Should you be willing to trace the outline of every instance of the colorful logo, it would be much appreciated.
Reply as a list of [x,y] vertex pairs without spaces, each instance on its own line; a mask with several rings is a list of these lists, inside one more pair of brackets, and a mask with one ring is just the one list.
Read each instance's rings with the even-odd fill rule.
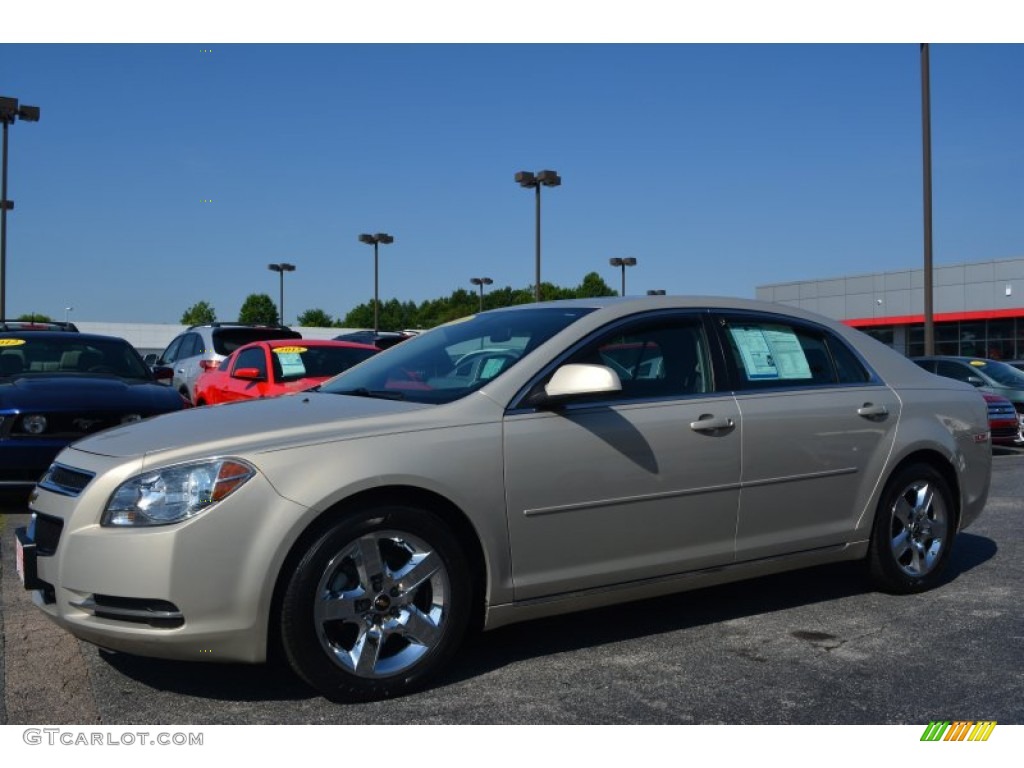
[[931,721],[926,728],[920,739],[922,741],[987,741],[992,732],[997,724],[996,721]]

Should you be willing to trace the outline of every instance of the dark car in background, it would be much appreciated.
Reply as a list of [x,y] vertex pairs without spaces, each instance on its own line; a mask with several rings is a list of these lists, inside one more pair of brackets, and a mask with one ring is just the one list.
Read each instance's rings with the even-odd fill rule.
[[971,384],[983,392],[1004,397],[1012,403],[1016,412],[1018,424],[1018,436],[1024,436],[1024,372],[1006,362],[983,358],[948,356],[915,357],[912,361],[932,373]]
[[27,488],[37,482],[59,451],[75,440],[107,428],[182,409],[186,405],[177,392],[161,384],[133,347],[122,338],[63,331],[0,332],[0,488]]
[[78,328],[72,322],[50,321],[16,320],[0,319],[0,332],[7,331],[34,331],[41,330],[77,332]]
[[1024,446],[1024,439],[1022,439],[1021,428],[1013,403],[1004,397],[985,392],[981,392],[988,409],[992,445],[1013,446]]
[[276,339],[302,339],[301,334],[287,327],[278,325],[259,325],[236,323],[217,322],[209,324],[192,326],[174,338],[161,355],[151,362],[154,368],[167,367],[173,371],[169,382],[188,402],[195,402],[195,383],[202,372],[216,369],[225,358],[241,346],[257,341]]
[[380,331],[365,330],[346,333],[333,337],[333,340],[372,345],[381,350],[387,349],[411,338],[417,334],[406,331]]

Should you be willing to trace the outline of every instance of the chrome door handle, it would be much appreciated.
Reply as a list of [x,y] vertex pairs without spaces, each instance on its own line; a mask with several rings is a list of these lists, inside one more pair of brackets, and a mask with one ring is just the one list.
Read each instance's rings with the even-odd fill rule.
[[888,409],[883,405],[875,405],[871,403],[865,403],[863,406],[857,409],[857,414],[866,418],[883,418],[888,416]]
[[709,415],[703,415],[697,420],[690,423],[690,428],[695,431],[706,432],[721,430],[731,429],[735,426],[734,419],[726,417],[716,417]]

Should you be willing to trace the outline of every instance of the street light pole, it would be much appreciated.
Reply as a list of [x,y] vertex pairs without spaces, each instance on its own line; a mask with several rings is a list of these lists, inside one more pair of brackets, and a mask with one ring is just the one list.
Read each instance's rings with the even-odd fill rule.
[[634,257],[626,257],[624,258],[612,258],[608,260],[611,266],[621,268],[621,296],[626,296],[626,291],[625,272],[627,266],[635,266],[638,260]]
[[2,173],[2,181],[0,181],[0,320],[6,317],[6,229],[7,211],[13,209],[14,203],[7,197],[8,159],[8,127],[17,119],[30,122],[38,122],[40,115],[40,108],[26,105],[20,106],[16,98],[0,97],[0,122],[2,122]]
[[67,325],[69,322],[69,317],[70,313],[74,308],[69,306],[65,308],[65,324]]
[[488,277],[474,277],[470,279],[470,283],[479,287],[479,311],[483,312],[483,306],[484,286],[492,284],[493,280]]
[[279,304],[280,308],[279,319],[279,325],[285,325],[284,298],[284,273],[296,270],[295,265],[287,263],[276,263],[268,265],[268,269],[279,273],[280,280],[279,291]]
[[933,269],[932,234],[932,196],[931,163],[930,98],[930,79],[929,44],[921,44],[922,141],[923,161],[924,254],[923,280],[924,284],[924,355],[934,355]]
[[535,188],[535,302],[541,302],[541,186],[555,187],[561,185],[561,179],[556,171],[544,170],[536,174],[526,171],[520,171],[515,174],[515,180],[522,188]]
[[378,248],[379,244],[389,244],[394,242],[394,237],[386,233],[379,233],[375,234],[360,234],[358,238],[360,242],[373,245],[374,251],[374,332],[375,336],[379,331],[379,269]]

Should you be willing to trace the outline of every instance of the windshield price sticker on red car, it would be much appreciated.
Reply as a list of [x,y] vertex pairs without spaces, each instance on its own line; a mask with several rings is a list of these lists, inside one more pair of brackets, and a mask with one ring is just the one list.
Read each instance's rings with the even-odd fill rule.
[[294,346],[274,348],[274,352],[278,357],[281,370],[281,375],[286,378],[297,377],[301,377],[306,375],[306,369],[302,359],[302,354],[309,350],[304,347]]
[[0,340],[0,347],[10,347],[24,345],[26,340],[17,338],[4,338]]

